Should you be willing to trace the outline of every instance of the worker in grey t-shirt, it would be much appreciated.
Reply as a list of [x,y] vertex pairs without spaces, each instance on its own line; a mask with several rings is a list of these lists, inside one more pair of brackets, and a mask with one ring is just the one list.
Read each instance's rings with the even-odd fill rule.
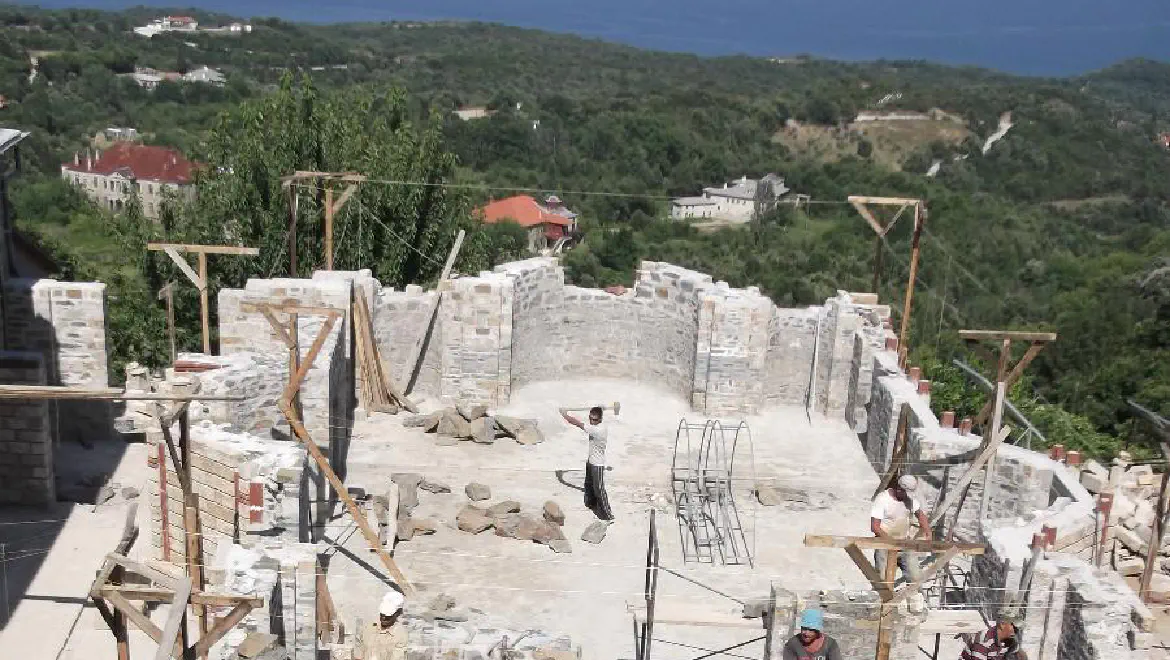
[[605,461],[605,451],[608,434],[607,428],[603,423],[603,408],[595,406],[589,410],[588,424],[569,414],[564,408],[559,410],[565,421],[579,428],[587,434],[589,449],[584,487],[584,503],[599,519],[609,521],[614,519],[609,504],[604,485]]

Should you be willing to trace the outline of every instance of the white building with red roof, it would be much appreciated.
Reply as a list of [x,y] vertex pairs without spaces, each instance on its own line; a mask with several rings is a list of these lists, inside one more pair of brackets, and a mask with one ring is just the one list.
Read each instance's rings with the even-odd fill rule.
[[551,195],[542,203],[527,195],[520,195],[494,201],[477,210],[477,214],[485,224],[494,224],[504,222],[512,222],[529,229],[529,249],[535,252],[545,249],[563,239],[568,240],[577,230],[577,214],[568,210],[557,196]]
[[159,216],[162,203],[168,195],[189,199],[193,194],[193,172],[195,165],[182,156],[177,150],[166,147],[119,143],[107,149],[92,153],[87,150],[84,157],[75,152],[73,161],[61,165],[62,177],[80,187],[96,202],[112,211],[122,210],[132,194],[137,196],[145,216],[153,219]]

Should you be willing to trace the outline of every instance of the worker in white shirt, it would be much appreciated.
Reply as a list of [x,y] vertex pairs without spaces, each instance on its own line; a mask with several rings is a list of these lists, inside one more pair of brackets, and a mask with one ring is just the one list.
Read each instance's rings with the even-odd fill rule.
[[563,407],[559,411],[565,421],[585,432],[589,446],[584,487],[584,503],[601,521],[613,521],[613,516],[604,486],[604,475],[606,470],[605,453],[608,435],[608,428],[603,422],[603,407],[595,406],[590,409],[587,423],[569,414]]
[[[903,475],[888,488],[877,495],[873,501],[871,511],[871,532],[879,538],[903,540],[912,538],[911,513],[916,517],[921,538],[931,541],[932,535],[929,521],[918,500],[913,497],[918,485],[918,479],[911,475]],[[897,562],[908,582],[917,582],[921,576],[918,553],[900,551]],[[888,550],[875,550],[875,562],[879,575],[885,575]],[[909,604],[912,611],[920,612],[926,603],[919,592],[912,595]]]
[[361,638],[357,657],[361,660],[405,660],[408,646],[408,637],[406,628],[400,620],[405,599],[402,593],[392,590],[387,593],[380,604],[378,622],[369,624],[361,632]]

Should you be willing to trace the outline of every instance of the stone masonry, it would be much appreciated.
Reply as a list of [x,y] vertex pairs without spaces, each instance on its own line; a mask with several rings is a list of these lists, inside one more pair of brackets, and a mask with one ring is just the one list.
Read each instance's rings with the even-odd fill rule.
[[[105,284],[64,282],[48,279],[38,280],[12,279],[5,282],[5,348],[10,350],[35,351],[43,356],[47,384],[86,387],[106,387],[109,382],[106,348],[106,317]],[[55,401],[49,405],[56,408],[51,416],[55,425],[54,437],[92,441],[101,441],[111,436],[113,416],[110,401]]]
[[[49,416],[50,403],[45,400],[13,400],[0,400],[0,504],[19,504],[49,506],[56,500],[55,493],[53,461],[53,443]],[[46,372],[41,353],[5,351],[0,353],[0,382],[7,384],[42,385],[46,383]]]

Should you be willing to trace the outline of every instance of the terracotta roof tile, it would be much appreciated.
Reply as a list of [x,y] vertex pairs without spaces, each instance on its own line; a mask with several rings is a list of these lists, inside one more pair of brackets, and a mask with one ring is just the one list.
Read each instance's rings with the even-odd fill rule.
[[194,164],[187,160],[176,150],[165,147],[119,143],[100,153],[99,157],[93,160],[91,168],[83,159],[76,165],[72,162],[63,164],[63,169],[71,172],[109,175],[120,171],[135,179],[177,184],[191,184]]
[[572,226],[574,219],[550,212],[538,203],[533,197],[525,195],[519,195],[492,202],[477,210],[485,223],[492,224],[507,220],[512,220],[524,227],[530,227],[543,224],[552,224],[564,226]]

